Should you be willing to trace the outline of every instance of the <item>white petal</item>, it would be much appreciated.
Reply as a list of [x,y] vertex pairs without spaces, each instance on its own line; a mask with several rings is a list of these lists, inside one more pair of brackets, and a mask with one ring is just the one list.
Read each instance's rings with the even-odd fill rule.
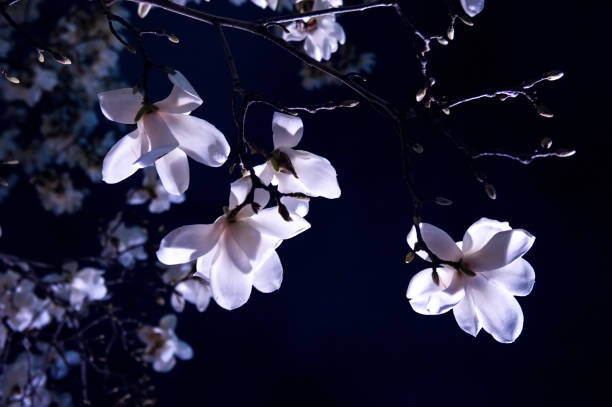
[[483,9],[484,8],[485,0],[461,0],[461,4],[465,12],[468,16],[473,17],[480,13]]
[[452,269],[443,267],[438,267],[436,271],[439,277],[439,284],[436,284],[433,278],[433,269],[425,269],[413,276],[409,284],[406,295],[413,309],[418,313],[426,315],[436,315],[444,313],[450,310],[464,298],[464,293],[463,284],[455,277],[456,271]]
[[134,93],[134,88],[124,88],[100,93],[98,95],[101,110],[105,117],[113,121],[126,124],[134,124],[136,115],[142,106],[143,98],[140,93]]
[[177,343],[176,356],[183,360],[189,360],[193,358],[193,351],[190,345],[183,341],[179,340]]
[[475,337],[476,337],[483,326],[478,317],[476,309],[469,294],[469,290],[467,290],[464,299],[457,304],[453,309],[453,313],[457,323],[462,330]]
[[155,104],[161,112],[177,114],[187,114],[199,107],[203,102],[202,100],[195,90],[185,77],[179,71],[175,71],[174,75],[169,74],[168,77],[174,85],[170,95],[165,99]]
[[166,331],[172,331],[176,328],[177,322],[177,317],[173,314],[167,314],[161,318],[159,323],[159,327]]
[[[429,249],[438,257],[443,260],[450,261],[459,261],[461,258],[461,251],[450,236],[444,231],[428,223],[421,223],[420,228],[423,240]],[[417,238],[416,227],[414,225],[407,237],[408,244],[413,250],[418,239]],[[415,253],[425,260],[431,261],[428,255],[425,251],[421,250]]]
[[296,215],[292,216],[293,221],[285,221],[279,213],[277,207],[271,207],[259,211],[259,213],[254,215],[247,220],[250,223],[259,231],[280,239],[288,239],[310,228],[310,224],[302,218]]
[[286,207],[290,213],[294,213],[300,217],[304,217],[308,214],[309,210],[309,201],[304,199],[300,199],[294,198],[287,196],[281,197],[281,203],[283,203]]
[[[234,181],[231,185],[229,203],[229,208],[233,209],[240,204],[244,202],[251,189],[252,183],[250,176],[246,176]],[[268,204],[269,198],[269,194],[265,189],[257,188],[254,194],[254,201],[260,205],[260,208],[264,208]],[[254,213],[250,204],[240,210],[239,218],[250,216]]]
[[503,267],[511,263],[518,258],[522,257],[531,247],[535,241],[535,237],[525,230],[519,229],[500,232],[493,236],[485,246],[478,251],[465,256],[464,260],[468,266],[474,271],[489,271]]
[[152,6],[150,4],[144,3],[139,3],[138,6],[138,14],[140,18],[145,18],[148,14]]
[[174,358],[170,358],[172,359],[166,361],[158,359],[155,360],[153,364],[153,369],[158,372],[162,372],[162,373],[170,371],[174,367],[176,363],[176,359]]
[[220,167],[227,159],[230,152],[230,147],[222,133],[210,123],[202,119],[187,115],[159,113],[180,145],[181,149],[186,152],[189,157],[199,162],[212,167]]
[[239,307],[248,301],[252,287],[253,273],[245,273],[238,269],[230,258],[225,248],[220,247],[212,263],[211,274],[211,287],[214,298],[218,305],[228,310],[232,310]]
[[242,221],[236,221],[238,222],[229,223],[225,233],[229,237],[237,244],[240,249],[247,257],[251,261],[259,257],[259,252],[261,244],[260,232],[254,228],[250,223]]
[[479,318],[485,330],[489,333],[498,341],[504,343],[514,342],[521,332],[523,325],[523,314],[520,306],[514,297],[505,290],[494,285],[489,282],[483,276],[478,275],[471,277],[466,287],[466,289],[471,297]]
[[302,119],[298,116],[289,115],[274,111],[272,123],[273,138],[275,150],[282,147],[291,148],[297,145],[301,139],[303,134],[303,124]]
[[512,230],[508,222],[502,222],[486,218],[483,217],[468,228],[463,237],[463,242],[462,251],[464,255],[478,251],[497,233],[503,231]]
[[[310,196],[316,197],[319,196],[331,199],[340,197],[341,192],[338,184],[336,172],[334,168],[328,160],[324,158],[306,151],[286,149],[287,150],[281,150],[287,154],[293,166],[298,177],[297,181],[302,183],[307,191],[295,191],[285,190],[285,186],[281,183],[279,177],[279,192],[303,192]],[[290,176],[295,178],[293,175],[285,174]]]
[[189,166],[187,156],[179,147],[174,149],[162,157],[155,161],[155,165],[162,184],[168,193],[176,195],[180,195],[187,190],[189,183]]
[[206,254],[198,258],[196,264],[196,272],[194,275],[199,277],[207,281],[210,281],[212,264],[213,259],[216,257],[216,251],[220,249],[216,246]]
[[142,154],[141,146],[142,142],[139,130],[136,130],[121,138],[109,151],[104,158],[102,169],[102,177],[105,182],[111,184],[119,182],[130,176],[140,168],[135,162]]
[[142,119],[138,121],[138,127],[141,133],[143,142],[143,153],[138,159],[136,163],[142,167],[153,165],[156,160],[174,149],[178,146],[178,142],[173,136],[171,131],[159,114],[154,113],[144,115]]
[[185,300],[183,296],[173,293],[171,296],[171,305],[176,312],[182,312],[184,309],[185,304]]
[[[248,273],[252,271],[252,260],[238,243],[230,231],[226,231],[223,236],[220,245],[232,262],[235,267],[244,273]],[[235,222],[238,223],[245,223],[243,222]],[[257,243],[259,247],[259,242],[257,242]]]
[[270,184],[275,173],[274,169],[268,160],[266,163],[259,165],[254,167],[255,174],[259,177],[261,182],[265,185],[269,185]]
[[505,289],[512,294],[516,296],[527,296],[531,291],[535,282],[535,273],[532,266],[525,260],[521,258],[518,258],[507,266],[497,269],[480,273],[495,284]]
[[279,256],[275,251],[271,251],[269,256],[258,268],[254,270],[254,277],[253,284],[256,289],[264,293],[269,293],[279,289],[281,285],[283,277],[283,271]]
[[303,31],[298,28],[298,25],[295,21],[286,26],[287,31],[283,31],[282,36],[285,41],[302,41],[306,38],[307,34]]
[[162,239],[157,255],[160,262],[169,265],[181,264],[190,262],[207,253],[214,247],[218,240],[222,229],[219,221],[212,224],[187,225],[176,229],[171,232]]

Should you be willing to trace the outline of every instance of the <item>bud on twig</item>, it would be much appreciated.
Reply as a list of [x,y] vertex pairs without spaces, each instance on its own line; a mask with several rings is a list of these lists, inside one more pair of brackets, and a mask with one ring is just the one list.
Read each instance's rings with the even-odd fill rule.
[[559,149],[555,151],[555,155],[558,157],[564,158],[572,156],[577,152],[575,150],[565,149]]
[[538,114],[543,117],[547,118],[551,118],[555,116],[554,115],[548,108],[543,105],[536,105],[536,109]]
[[484,185],[485,191],[490,199],[495,200],[496,198],[496,190],[493,185],[487,183]]
[[461,15],[457,17],[466,25],[470,27],[474,25],[473,21],[467,16],[466,16]]
[[38,52],[38,60],[40,63],[44,63],[45,62],[45,58],[42,50],[39,49]]
[[450,115],[450,109],[446,108],[443,108],[442,111],[445,115]]
[[20,82],[20,81],[17,77],[11,76],[5,76],[5,79],[10,82],[14,84],[19,84]]
[[63,65],[69,65],[72,63],[70,59],[60,54],[56,54],[53,54],[53,58],[59,63]]
[[420,154],[421,154],[424,150],[421,144],[417,143],[416,143],[412,145],[412,149],[415,153]]
[[438,37],[435,39],[439,42],[438,43],[445,46],[449,44],[448,40],[443,37]]
[[415,257],[415,253],[413,252],[409,252],[405,257],[405,263],[407,264],[413,261]]
[[435,283],[438,287],[440,283],[439,276],[436,270],[434,269],[432,272],[432,279],[434,283]]
[[168,38],[169,41],[176,44],[179,43],[179,39],[176,35],[172,34],[173,35],[169,35]]
[[552,145],[552,141],[550,138],[546,137],[542,139],[540,144],[542,148],[547,149],[549,149]]
[[448,206],[452,205],[453,201],[444,197],[436,197],[434,200],[435,203],[441,206]]
[[455,34],[453,26],[452,25],[448,27],[447,32],[447,37],[450,39],[448,40],[453,40],[454,38],[454,34]]
[[419,90],[416,95],[416,100],[417,102],[421,102],[424,98],[426,94],[427,90],[426,88],[423,88]]
[[555,70],[547,73],[546,74],[546,80],[551,81],[555,81],[562,78],[564,76],[564,72]]

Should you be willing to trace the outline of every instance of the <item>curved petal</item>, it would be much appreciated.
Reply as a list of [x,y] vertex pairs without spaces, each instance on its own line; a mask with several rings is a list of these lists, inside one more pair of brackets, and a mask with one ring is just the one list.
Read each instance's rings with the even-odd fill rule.
[[438,276],[438,283],[434,280],[433,269],[429,268],[421,271],[412,277],[408,287],[406,295],[414,311],[421,314],[428,315],[436,315],[444,313],[450,310],[464,298],[464,294],[463,284],[455,276],[456,272],[453,269],[442,267],[435,269]]
[[[252,183],[250,176],[246,176],[234,181],[231,185],[229,204],[229,208],[233,209],[240,204],[245,201],[251,189]],[[264,208],[268,203],[270,194],[265,190],[258,187],[255,191],[254,199],[255,203],[259,204],[260,208]],[[252,215],[254,212],[251,205],[247,205],[246,207],[242,208],[237,218],[247,217]]]
[[272,123],[273,139],[275,150],[282,147],[291,148],[297,145],[301,139],[303,134],[303,124],[302,119],[298,116],[289,115],[274,111]]
[[172,231],[162,239],[157,255],[159,261],[167,265],[173,265],[187,263],[209,252],[215,246],[219,239],[222,229],[220,222],[216,222],[213,224],[207,224],[189,225],[178,228]]
[[202,256],[198,257],[196,264],[196,272],[193,274],[198,277],[199,277],[208,282],[210,281],[211,272],[212,264],[213,259],[216,258],[216,253],[219,247],[217,246],[211,250],[207,253]]
[[178,340],[177,343],[176,356],[181,359],[184,360],[189,360],[193,358],[194,353],[190,345],[183,341]]
[[152,6],[150,4],[146,3],[139,3],[138,6],[138,14],[140,18],[145,18],[148,14]]
[[525,230],[519,229],[510,230],[501,232],[494,235],[483,248],[464,257],[466,264],[474,271],[488,271],[501,268],[511,263],[518,258],[522,257],[531,247],[535,241],[535,237]]
[[167,314],[161,318],[159,324],[160,328],[161,328],[166,331],[173,331],[176,327],[177,323],[177,319],[176,315],[172,314]]
[[278,255],[275,251],[271,251],[269,256],[259,267],[254,270],[253,286],[259,291],[263,293],[269,293],[279,289],[281,285],[283,277],[283,269]]
[[[420,227],[422,238],[429,249],[442,260],[451,261],[459,261],[462,255],[460,249],[449,235],[444,231],[428,223],[421,223]],[[416,228],[414,225],[407,237],[408,245],[414,250],[417,240],[417,233]],[[415,253],[425,260],[431,261],[428,254],[425,251],[421,250]]]
[[121,181],[128,177],[141,168],[133,163],[141,156],[142,139],[139,130],[135,130],[122,138],[111,148],[104,158],[102,168],[102,177],[105,183],[113,184]]
[[254,167],[255,174],[259,177],[261,182],[265,185],[269,185],[274,177],[275,172],[272,166],[268,160],[266,163]]
[[464,255],[478,251],[497,233],[503,231],[512,230],[508,222],[502,222],[486,218],[484,217],[471,225],[464,234],[463,241],[462,251]]
[[252,289],[253,273],[244,273],[236,267],[225,249],[221,246],[212,262],[211,273],[211,287],[214,298],[218,305],[228,310],[236,309],[248,301]]
[[176,114],[188,114],[204,103],[195,90],[181,72],[175,70],[175,74],[169,74],[168,77],[174,86],[169,96],[165,99],[155,104],[161,112]]
[[168,360],[164,360],[156,359],[153,363],[153,368],[155,371],[163,373],[172,370],[176,363],[176,360],[173,356],[172,358]]
[[507,266],[493,270],[480,273],[496,285],[502,287],[513,295],[518,296],[526,296],[531,292],[535,282],[535,273],[533,267],[525,260],[521,258],[518,258]]
[[143,98],[141,94],[137,92],[135,93],[133,88],[123,88],[115,90],[99,93],[98,97],[101,110],[105,117],[112,121],[127,124],[134,124],[136,115],[142,106]]
[[143,145],[143,153],[136,162],[140,167],[146,167],[154,164],[156,160],[178,147],[178,141],[174,138],[170,129],[162,119],[161,115],[157,113],[146,114],[138,122],[138,127],[142,135]]
[[485,0],[461,0],[461,4],[463,8],[463,9],[468,16],[473,17],[480,13],[483,9],[484,8]]
[[469,294],[469,290],[466,290],[465,296],[463,300],[453,308],[453,313],[457,323],[462,330],[475,337],[476,337],[482,327],[482,323],[478,317],[476,309],[472,300]]
[[282,36],[285,41],[302,41],[306,38],[307,34],[303,31],[299,29],[298,24],[299,23],[293,22],[285,27],[287,31],[283,31]]
[[465,289],[471,297],[479,318],[485,330],[493,336],[498,342],[507,343],[514,342],[521,332],[523,327],[523,314],[520,306],[516,300],[511,294],[489,282],[483,276],[477,275],[470,279]]
[[336,171],[328,160],[320,156],[305,151],[299,150],[284,149],[283,151],[289,157],[297,175],[297,182],[303,184],[306,190],[298,191],[290,190],[294,184],[283,182],[288,177],[296,178],[290,174],[278,173],[278,181],[279,191],[284,193],[297,192],[302,192],[310,196],[316,197],[319,196],[331,199],[340,197],[341,193],[338,183]]
[[277,207],[271,207],[259,211],[259,213],[252,216],[246,221],[252,224],[254,228],[260,232],[273,236],[279,239],[288,239],[310,228],[310,224],[302,218],[296,215],[292,216],[293,221],[285,221],[279,213]]
[[187,156],[181,149],[175,147],[175,149],[166,154],[154,162],[161,181],[164,188],[169,194],[180,195],[188,189],[190,177],[189,174],[189,166]]
[[241,221],[236,221],[238,222],[229,223],[226,232],[226,236],[231,238],[237,245],[242,253],[246,255],[247,259],[251,262],[260,256],[261,239],[259,231],[253,228],[252,225],[247,222]]
[[304,199],[299,199],[288,196],[281,197],[281,203],[283,203],[286,207],[290,213],[293,213],[301,217],[305,217],[309,211],[309,201]]
[[193,159],[199,162],[212,167],[218,167],[224,164],[228,157],[230,152],[230,147],[222,133],[216,127],[204,120],[193,116],[164,113],[160,113],[160,115],[180,145],[180,148],[184,151]]
[[170,300],[171,304],[171,305],[176,312],[182,312],[184,309],[185,304],[185,300],[183,296],[173,293]]
[[312,35],[307,35],[304,42],[304,51],[310,56],[314,59],[320,62],[323,57],[323,53],[321,49],[314,39]]

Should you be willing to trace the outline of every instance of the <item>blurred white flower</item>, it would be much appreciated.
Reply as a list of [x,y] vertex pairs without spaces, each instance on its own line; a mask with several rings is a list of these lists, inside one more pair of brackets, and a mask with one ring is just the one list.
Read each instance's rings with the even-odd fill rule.
[[173,292],[171,296],[171,304],[176,312],[182,312],[185,306],[185,302],[189,302],[195,305],[199,312],[205,311],[209,304],[211,296],[210,282],[206,279],[192,276],[193,272],[193,263],[179,264],[181,265],[170,266],[168,270],[163,274],[162,278],[165,283],[173,286]]
[[142,188],[138,188],[130,189],[127,198],[127,203],[131,205],[136,205],[143,204],[149,201],[148,210],[152,213],[160,213],[170,209],[171,204],[179,204],[185,201],[185,195],[183,194],[178,195],[170,194],[166,191],[153,170],[147,168],[143,179]]
[[61,176],[40,177],[36,184],[36,188],[44,208],[52,212],[56,215],[60,215],[65,213],[70,214],[78,211],[81,207],[85,194],[82,190],[76,189],[68,173],[62,173]]
[[34,292],[35,284],[31,281],[26,279],[22,279],[20,275],[10,270],[0,274],[0,317],[4,318],[7,325],[14,331],[23,331],[29,329],[39,329],[47,325],[51,320],[51,315],[48,309],[49,301],[45,299],[40,299]]
[[463,9],[468,16],[473,17],[480,13],[483,9],[485,4],[485,0],[461,0],[461,4],[463,8]]
[[[437,315],[453,309],[455,318],[461,329],[475,337],[482,327],[499,342],[507,343],[515,341],[522,331],[523,323],[523,314],[520,306],[513,296],[524,296],[530,293],[535,281],[535,273],[530,264],[521,257],[533,246],[535,237],[523,229],[513,229],[505,222],[482,218],[469,227],[464,236],[462,242],[455,243],[448,234],[435,226],[422,222],[420,226],[423,239],[428,248],[441,260],[453,262],[453,266],[445,265],[420,271],[411,279],[407,292],[407,296],[413,309],[419,313],[427,315]],[[414,225],[407,238],[409,246],[414,249],[417,242],[416,229]],[[424,250],[415,252],[425,260],[432,261]]]
[[[339,44],[344,44],[346,39],[344,30],[336,21],[335,15],[331,14],[311,18],[307,18],[289,23],[286,27],[286,31],[283,31],[283,39],[287,41],[304,41],[304,51],[310,56],[318,61],[330,59],[332,53],[337,52]],[[315,0],[311,11],[315,11],[338,7],[342,5],[342,0],[336,0],[332,1],[326,0]]]
[[130,87],[101,93],[98,96],[102,112],[110,120],[127,124],[137,124],[138,128],[122,138],[113,146],[104,159],[102,173],[104,182],[117,183],[130,176],[140,168],[150,166],[154,164],[164,187],[169,193],[179,195],[185,191],[189,184],[189,168],[187,156],[206,165],[214,167],[220,166],[227,160],[230,148],[222,133],[209,122],[190,115],[191,111],[202,104],[202,100],[184,76],[178,71],[168,77],[174,85],[172,92],[166,99],[151,105],[143,105],[143,96]]
[[93,301],[100,300],[106,296],[107,290],[104,277],[103,278],[104,271],[90,267],[86,267],[76,273],[73,278],[70,284],[70,304],[77,310],[79,310],[85,301]]
[[7,407],[46,407],[50,405],[52,401],[52,396],[45,387],[47,378],[43,370],[39,368],[38,363],[31,364],[28,356],[25,352],[20,354],[13,363],[6,365],[0,377],[0,405]]
[[[138,6],[138,14],[140,18],[145,18],[148,14],[150,10],[152,7],[152,5],[145,3],[139,3]],[[169,0],[172,2],[178,4],[182,6],[186,5],[187,2],[192,1],[196,3],[196,4],[200,4],[200,0]],[[207,1],[211,1],[209,0],[204,0]]]
[[160,319],[159,326],[155,327],[146,325],[140,328],[137,333],[139,338],[146,346],[144,353],[144,360],[153,364],[153,369],[159,372],[167,372],[171,370],[176,363],[175,356],[184,360],[190,360],[193,356],[193,350],[188,344],[178,339],[174,331],[177,323],[177,319],[175,315],[169,314]]
[[56,73],[50,70],[41,68],[40,66],[34,65],[30,85],[24,85],[25,82],[17,85],[8,84],[8,81],[0,81],[0,89],[2,89],[3,97],[8,101],[15,101],[19,100],[25,102],[28,106],[32,107],[38,103],[42,96],[43,92],[52,90],[57,85],[58,81]]
[[256,173],[264,184],[278,185],[279,192],[284,193],[298,192],[313,197],[338,198],[341,194],[335,170],[328,160],[324,158],[306,151],[293,149],[301,140],[303,133],[303,123],[300,117],[274,112],[272,126],[274,146],[275,149],[266,163],[256,167]]
[[102,244],[103,248],[101,256],[107,258],[116,258],[124,267],[131,268],[134,266],[137,260],[146,260],[147,254],[143,247],[148,239],[148,234],[146,229],[138,226],[127,227],[123,222],[116,223],[112,221],[106,234],[102,236]]
[[[250,177],[245,177],[232,183],[229,205],[225,215],[221,216],[212,224],[187,225],[170,232],[162,241],[156,256],[163,264],[172,265],[187,263],[197,259],[195,274],[210,282],[214,299],[223,308],[231,310],[241,306],[248,300],[253,286],[262,292],[267,293],[278,289],[282,281],[282,266],[275,250],[282,242],[308,229],[311,225],[295,212],[290,214],[292,221],[285,221],[278,211],[278,207],[259,209],[256,214],[251,204],[244,206],[235,215],[233,210],[246,199],[252,184]],[[269,196],[267,191],[257,188],[253,197],[257,208],[263,208],[268,204]]]

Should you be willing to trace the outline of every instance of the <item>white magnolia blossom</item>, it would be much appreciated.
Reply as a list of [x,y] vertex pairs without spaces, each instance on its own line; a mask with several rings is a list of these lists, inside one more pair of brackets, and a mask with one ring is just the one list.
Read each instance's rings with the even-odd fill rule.
[[485,4],[485,0],[461,0],[461,4],[463,8],[463,9],[468,16],[473,17],[480,13],[483,9]]
[[193,272],[193,263],[179,264],[181,265],[170,266],[168,270],[163,274],[162,278],[165,283],[173,286],[173,292],[171,296],[171,304],[176,312],[182,312],[186,301],[194,304],[199,312],[204,312],[210,303],[211,295],[210,282],[204,278],[192,276]]
[[[210,281],[213,297],[221,307],[230,310],[240,307],[248,300],[253,286],[261,292],[268,293],[276,290],[281,286],[283,269],[275,249],[284,241],[308,229],[311,225],[297,213],[290,201],[285,204],[293,220],[285,221],[278,211],[278,207],[273,207],[262,209],[255,213],[251,205],[244,206],[235,215],[229,216],[238,205],[245,201],[252,184],[250,177],[245,177],[232,184],[228,208],[226,214],[220,217],[212,224],[204,224],[183,226],[171,232],[162,240],[157,256],[162,263],[172,265],[187,263],[197,259],[196,268],[196,275]],[[268,192],[257,188],[254,195],[255,203],[263,208],[267,205],[269,198]]]
[[35,285],[32,281],[26,279],[22,279],[20,275],[10,270],[0,274],[0,317],[6,319],[6,325],[14,331],[23,331],[29,329],[39,329],[47,325],[51,320],[52,315],[49,311],[49,300],[40,298],[34,293]]
[[[407,292],[407,296],[413,309],[419,313],[427,315],[438,315],[453,309],[455,318],[461,329],[475,337],[482,327],[499,342],[508,343],[515,341],[522,331],[523,325],[523,315],[520,305],[513,296],[524,296],[530,293],[535,281],[535,273],[530,264],[521,257],[533,246],[535,237],[523,229],[513,229],[505,222],[482,218],[469,227],[464,236],[462,242],[455,243],[447,233],[432,225],[422,222],[420,226],[423,239],[428,248],[441,260],[457,263],[457,268],[447,265],[439,266],[434,270],[430,268],[417,273],[411,280]],[[416,229],[414,225],[407,239],[411,248],[415,248],[417,241]],[[429,257],[424,250],[415,252],[424,259],[430,261]]]
[[[152,7],[152,5],[151,4],[143,3],[139,3],[138,6],[138,13],[139,17],[144,18],[147,16]],[[200,0],[170,0],[171,2],[184,6],[188,1],[192,1],[197,4],[200,4]],[[209,1],[211,0],[207,0],[205,1]]]
[[165,189],[172,194],[179,195],[185,191],[189,184],[189,166],[187,156],[206,165],[214,167],[220,166],[226,161],[230,151],[229,145],[221,132],[209,122],[190,115],[191,111],[202,104],[202,100],[184,76],[178,71],[168,76],[174,87],[167,98],[152,105],[143,105],[143,96],[130,87],[101,93],[98,96],[102,112],[110,120],[127,124],[137,124],[138,128],[122,138],[113,146],[104,159],[102,172],[103,180],[108,183],[117,183],[130,176],[140,168],[154,165]]
[[78,310],[79,310],[85,301],[94,301],[103,299],[106,295],[107,291],[107,287],[105,286],[104,271],[90,267],[86,267],[76,273],[73,278],[70,284],[70,295],[69,299],[71,306]]
[[291,193],[298,192],[313,197],[338,198],[341,194],[337,179],[336,171],[327,159],[306,151],[293,149],[301,140],[303,133],[303,123],[300,117],[274,112],[272,126],[274,147],[274,151],[267,162],[255,168],[256,172],[263,183],[277,185],[280,193]]
[[150,213],[161,213],[170,209],[171,204],[179,204],[185,202],[185,195],[183,194],[178,195],[170,194],[167,192],[152,169],[147,168],[143,179],[142,188],[131,189],[128,193],[127,200],[128,205],[140,205],[149,202],[148,209]]
[[168,372],[175,366],[176,362],[175,356],[183,360],[190,360],[193,356],[193,350],[188,344],[178,339],[174,331],[177,323],[177,319],[175,315],[169,314],[160,319],[159,326],[155,327],[151,326],[144,326],[139,329],[137,333],[139,338],[146,346],[144,353],[144,360],[153,364],[153,370],[160,372]]
[[[335,15],[331,14],[308,18],[292,22],[286,26],[286,31],[283,32],[283,39],[287,41],[304,41],[304,51],[310,56],[318,61],[330,59],[332,53],[337,52],[339,44],[344,44],[346,39],[345,33],[341,25],[337,24]],[[342,6],[342,0],[314,0],[312,11],[322,10]]]
[[143,247],[148,239],[148,234],[146,229],[138,226],[127,227],[122,221],[119,225],[112,224],[108,236],[105,236],[103,242],[103,248],[101,256],[107,258],[117,258],[120,264],[128,268],[133,268],[137,260],[146,260],[147,254]]

